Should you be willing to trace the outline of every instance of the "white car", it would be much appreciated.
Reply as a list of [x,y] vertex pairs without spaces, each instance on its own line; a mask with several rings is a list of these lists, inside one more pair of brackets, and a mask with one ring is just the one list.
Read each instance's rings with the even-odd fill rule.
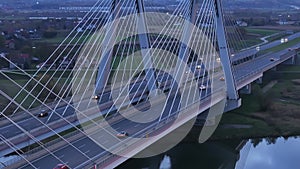
[[118,139],[119,138],[123,138],[128,136],[128,133],[125,131],[121,131],[121,132],[117,134]]
[[201,90],[205,90],[206,88],[206,86],[202,84],[202,85],[199,86],[200,91]]

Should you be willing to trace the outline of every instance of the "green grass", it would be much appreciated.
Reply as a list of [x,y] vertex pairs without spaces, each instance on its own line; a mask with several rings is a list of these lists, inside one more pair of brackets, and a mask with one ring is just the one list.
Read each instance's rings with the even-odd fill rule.
[[[285,72],[283,79],[280,74],[281,73],[268,71],[264,76],[264,79],[269,79],[263,83],[267,84],[271,80],[277,79],[278,83],[271,88],[266,94],[267,95],[271,96],[272,102],[271,107],[278,105],[277,101],[281,105],[281,109],[273,109],[269,107],[266,111],[261,111],[259,107],[259,99],[255,99],[255,91],[250,95],[241,95],[243,103],[240,108],[227,113],[223,114],[222,119],[220,125],[214,134],[212,139],[242,138],[253,138],[281,136],[287,136],[296,135],[300,133],[300,127],[298,122],[299,118],[299,113],[291,114],[287,111],[284,111],[283,107],[286,107],[287,110],[292,106],[299,106],[298,100],[290,100],[289,103],[284,102],[280,102],[279,98],[282,98],[284,92],[291,90],[296,92],[299,91],[295,85],[290,79],[286,79],[286,77],[294,76],[294,73]],[[253,126],[250,128],[222,128],[221,125],[231,124],[248,125]],[[279,68],[280,70],[291,71],[300,70],[300,66],[284,66]],[[256,91],[258,86],[254,87]],[[297,107],[293,107],[292,109],[298,108]],[[299,74],[297,74],[299,80]]]
[[[31,79],[27,76],[25,76],[21,74],[15,73],[6,73],[10,78],[14,80],[14,81],[9,80],[9,79],[4,76],[1,76],[0,85],[0,90],[4,91],[10,98],[15,98],[14,100],[24,108],[27,109],[37,107],[40,105],[40,102],[36,100],[34,96],[33,95],[37,95],[38,92],[39,94],[39,91],[33,90],[35,91],[30,93],[33,94],[31,95],[27,93],[32,89],[28,86],[33,86],[33,84],[37,84],[33,81],[32,82],[34,83],[31,83],[24,89],[21,88]],[[69,84],[71,83],[71,79],[67,79],[65,75],[63,78],[58,79],[59,75],[57,75],[53,78],[56,82],[57,80],[57,85],[59,89],[63,88],[67,91],[66,87],[63,87],[64,83]],[[2,97],[0,97],[1,104],[2,103],[6,103],[8,104],[10,102],[8,98]],[[9,114],[16,110],[13,110],[11,107],[9,110],[5,111],[8,115]],[[18,109],[19,112],[22,109]],[[31,72],[32,73],[35,71]]]
[[[295,71],[295,72],[299,71],[300,73],[300,66],[294,65],[287,65],[289,66],[283,65],[279,65],[277,69],[279,71]],[[300,76],[299,77],[300,79]]]
[[[27,109],[27,108],[32,108],[37,106],[40,104],[36,101],[34,101],[34,97],[30,95],[24,90],[23,90],[17,85],[23,86],[26,84],[27,80],[23,79],[24,80],[15,80],[16,85],[12,82],[8,80],[0,80],[0,89],[4,91],[9,97],[14,98],[17,103],[21,104],[21,106]],[[5,102],[5,100],[0,100],[3,102]],[[30,107],[30,106],[33,102],[33,105]],[[4,96],[3,98],[0,99],[4,99]],[[17,96],[16,98],[14,97]],[[24,99],[24,103],[23,101]]]
[[266,39],[267,40],[270,42],[282,39],[282,38],[286,37],[286,34],[282,33],[278,34],[274,36],[272,36]]
[[233,41],[229,42],[230,46],[233,46],[236,50],[240,50],[248,47],[250,47],[261,43],[264,42],[259,39],[255,37],[256,38],[252,38],[252,37],[245,40],[241,41]]
[[53,38],[38,40],[37,42],[47,43],[54,44],[58,44],[62,43],[65,38],[66,40],[65,40],[64,44],[69,44],[67,43],[73,44],[77,43],[80,44],[87,41],[88,40],[93,36],[91,35],[82,35],[82,37],[79,33],[79,35],[75,36],[75,38],[74,38],[71,36],[67,38],[67,40],[65,36],[58,35],[57,37]]
[[263,29],[249,28],[245,28],[248,34],[249,33],[254,34],[258,34],[262,36],[267,36],[280,32],[277,30]]
[[[244,138],[263,137],[267,135],[272,135],[275,133],[275,129],[262,120],[244,116],[232,113],[228,113],[228,114],[223,115],[221,122],[219,126],[215,132],[212,137],[212,139],[217,139],[236,138],[240,138],[238,139]],[[249,125],[253,126],[250,128],[245,128],[241,129],[235,128],[221,128],[222,124],[234,124]]]

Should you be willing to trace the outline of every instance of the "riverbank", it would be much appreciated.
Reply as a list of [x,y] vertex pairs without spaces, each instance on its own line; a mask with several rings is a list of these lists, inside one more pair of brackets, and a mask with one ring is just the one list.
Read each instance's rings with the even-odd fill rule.
[[[252,94],[248,95],[240,95],[242,99],[242,106],[239,108],[230,112],[223,114],[221,121],[217,129],[211,138],[211,140],[232,139],[243,139],[269,137],[287,137],[300,135],[300,72],[295,72],[295,70],[300,69],[300,66],[282,66],[277,69],[277,71],[269,71],[264,76],[264,80],[262,85],[254,84],[252,86]],[[198,138],[201,127],[194,127],[190,135],[188,140],[197,140]]]

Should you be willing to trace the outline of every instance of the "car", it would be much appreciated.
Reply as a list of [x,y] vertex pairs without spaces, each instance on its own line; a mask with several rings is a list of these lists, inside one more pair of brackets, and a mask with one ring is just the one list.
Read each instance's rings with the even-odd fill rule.
[[44,117],[48,116],[49,112],[48,114],[48,111],[44,110],[40,110],[42,111],[36,116],[40,117]]
[[288,48],[288,51],[292,51],[292,48]]
[[67,165],[63,164],[58,164],[52,169],[69,169],[69,167]]
[[274,58],[270,58],[270,61],[275,61],[275,59]]
[[93,94],[92,99],[97,100],[100,98],[98,95],[94,95]]
[[206,86],[202,84],[202,85],[199,86],[200,91],[201,90],[205,90],[206,88]]
[[221,81],[225,81],[225,78],[224,77],[220,77],[219,80]]
[[201,69],[201,65],[196,65],[196,69]]
[[122,131],[118,133],[117,136],[119,138],[123,138],[128,136],[128,133],[126,131]]

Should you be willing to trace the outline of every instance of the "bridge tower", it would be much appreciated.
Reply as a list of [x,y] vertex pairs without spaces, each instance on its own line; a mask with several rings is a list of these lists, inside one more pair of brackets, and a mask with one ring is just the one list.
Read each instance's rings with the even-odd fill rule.
[[[109,21],[107,25],[107,28],[102,47],[103,49],[101,58],[103,58],[101,63],[99,64],[96,82],[95,94],[101,93],[105,87],[108,80],[111,69],[111,64],[113,56],[113,51],[109,49],[114,44],[116,37],[116,32],[118,23],[118,19],[121,8],[121,0],[113,0],[111,5]],[[137,13],[137,28],[138,34],[144,66],[145,71],[147,80],[148,81],[147,85],[149,91],[153,91],[156,89],[155,72],[152,68],[153,68],[151,57],[150,45],[147,28],[146,19],[144,15],[145,9],[143,0],[135,0],[135,6]]]
[[177,60],[176,69],[177,70],[179,70],[175,77],[176,81],[176,82],[180,82],[184,75],[185,69],[180,63],[181,61],[185,63],[187,63],[189,58],[190,50],[187,46],[186,44],[189,44],[189,42],[192,36],[194,36],[190,33],[193,32],[193,28],[191,24],[189,23],[195,24],[197,16],[197,11],[199,4],[200,3],[196,3],[200,0],[186,0],[190,2],[188,6],[187,7],[188,12],[184,19],[190,22],[185,22],[181,38],[181,42],[182,42],[179,48],[179,52],[178,55],[179,59]]
[[110,13],[110,15],[106,29],[106,33],[103,40],[102,52],[101,56],[102,60],[99,65],[97,75],[96,84],[95,95],[102,92],[104,89],[107,83],[111,69],[111,65],[113,54],[113,50],[110,50],[110,48],[115,42],[117,31],[118,20],[116,20],[119,16],[121,8],[121,0],[113,0],[111,4]]
[[225,109],[225,113],[227,111],[233,110],[241,105],[241,99],[240,99],[238,94],[234,77],[232,69],[232,66],[229,53],[228,46],[225,34],[224,20],[221,0],[214,0],[216,22],[217,40],[219,48],[220,56],[225,76],[225,80],[227,85],[227,101]]
[[155,77],[155,72],[153,68],[152,61],[150,44],[149,39],[149,37],[147,33],[148,31],[147,27],[146,20],[145,16],[143,14],[145,11],[144,3],[143,0],[135,0],[137,13],[137,18],[138,34],[140,45],[142,56],[142,60],[144,65],[145,73],[146,78],[148,82],[147,85],[149,91],[153,91],[156,89],[157,89]]

